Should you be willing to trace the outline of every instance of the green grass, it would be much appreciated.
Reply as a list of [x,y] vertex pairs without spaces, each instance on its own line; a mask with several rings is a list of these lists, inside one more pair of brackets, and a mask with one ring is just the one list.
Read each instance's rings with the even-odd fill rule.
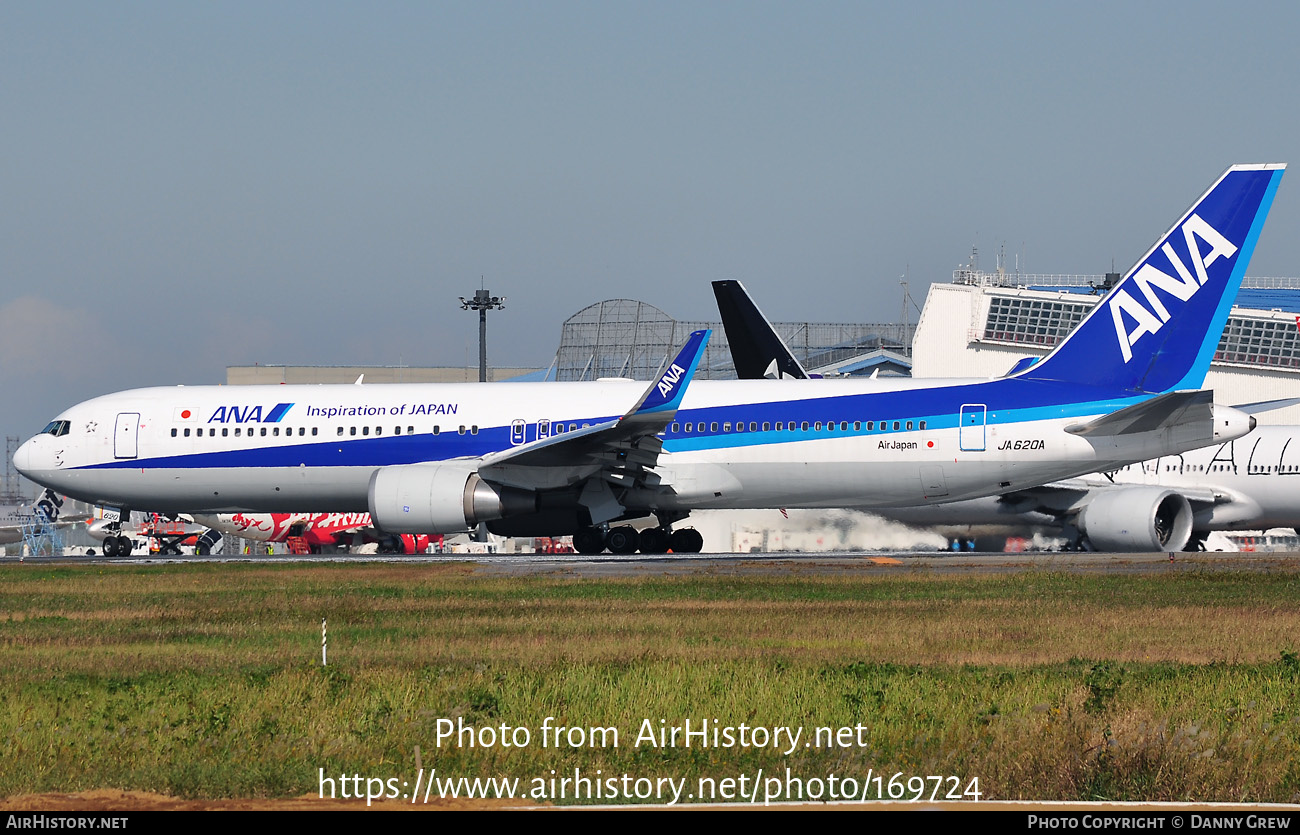
[[[950,775],[978,779],[987,798],[1298,801],[1300,793],[1300,574],[1290,571],[1090,576],[1033,571],[963,576],[918,573],[586,580],[476,576],[468,566],[274,565],[49,568],[0,566],[0,731],[10,743],[0,778],[0,795],[113,787],[196,797],[315,795],[319,772],[414,780],[414,748],[443,776],[535,776],[571,772],[700,778],[792,772],[801,776]],[[678,725],[688,718],[735,726],[864,727],[863,745],[795,750],[633,745],[641,723]],[[530,729],[532,743],[525,748],[437,746],[438,720]],[[543,748],[537,735],[547,716],[560,726],[618,728],[619,747]],[[320,618],[329,621],[330,667],[320,668]]]

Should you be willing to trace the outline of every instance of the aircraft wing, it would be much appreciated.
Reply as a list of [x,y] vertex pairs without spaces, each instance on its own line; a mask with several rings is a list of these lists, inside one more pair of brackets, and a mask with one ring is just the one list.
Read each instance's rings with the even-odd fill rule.
[[609,482],[626,486],[653,479],[652,469],[656,464],[663,445],[658,435],[671,423],[701,359],[711,331],[701,330],[693,333],[673,360],[667,364],[633,407],[622,417],[491,454],[480,459],[478,471],[501,483],[523,487],[556,486],[576,483],[599,473]]

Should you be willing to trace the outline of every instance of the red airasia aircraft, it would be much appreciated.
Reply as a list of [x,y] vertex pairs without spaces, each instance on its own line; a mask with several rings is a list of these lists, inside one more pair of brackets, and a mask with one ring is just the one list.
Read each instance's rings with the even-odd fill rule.
[[263,542],[282,542],[301,547],[303,552],[319,553],[359,543],[378,543],[382,552],[409,554],[427,554],[431,545],[442,545],[442,535],[411,534],[391,535],[376,531],[369,513],[357,513],[247,513],[195,515],[195,521],[226,534]]

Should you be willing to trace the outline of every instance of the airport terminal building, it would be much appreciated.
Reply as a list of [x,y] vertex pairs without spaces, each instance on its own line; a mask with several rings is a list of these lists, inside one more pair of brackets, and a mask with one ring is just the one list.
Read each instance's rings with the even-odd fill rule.
[[[1022,357],[1047,355],[1104,296],[1108,276],[1026,274],[959,269],[951,284],[932,284],[912,344],[913,375],[919,377],[990,377],[1004,374]],[[1247,277],[1231,312],[1204,386],[1215,391],[1216,402],[1232,405],[1300,396],[1300,279]],[[1300,424],[1300,405],[1258,414],[1260,422],[1270,424]]]

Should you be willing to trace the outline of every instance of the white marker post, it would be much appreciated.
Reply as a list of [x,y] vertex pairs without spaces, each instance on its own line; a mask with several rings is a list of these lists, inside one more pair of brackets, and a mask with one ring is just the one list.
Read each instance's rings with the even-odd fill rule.
[[322,642],[322,666],[327,666],[327,626],[326,619],[323,618],[321,626]]

